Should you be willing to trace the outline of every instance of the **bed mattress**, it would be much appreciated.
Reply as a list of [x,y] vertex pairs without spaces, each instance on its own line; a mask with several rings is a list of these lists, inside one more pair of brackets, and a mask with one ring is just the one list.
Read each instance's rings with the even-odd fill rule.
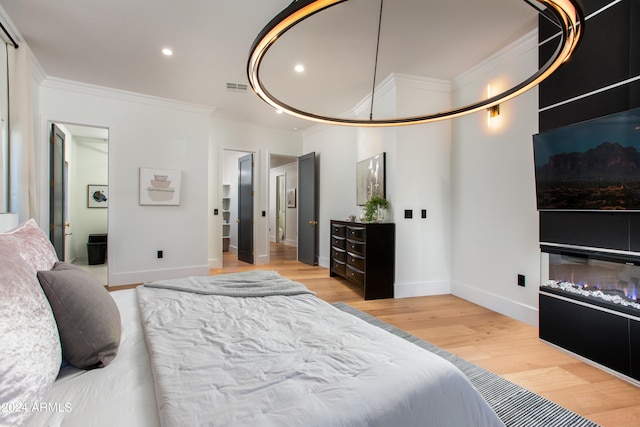
[[111,293],[122,316],[122,337],[118,355],[107,368],[83,371],[65,365],[46,399],[48,409],[34,414],[27,426],[76,426],[80,427],[125,426],[137,427],[210,426],[463,426],[499,426],[503,424],[460,371],[442,358],[337,309],[312,295],[272,296],[256,298],[242,298],[145,287]]

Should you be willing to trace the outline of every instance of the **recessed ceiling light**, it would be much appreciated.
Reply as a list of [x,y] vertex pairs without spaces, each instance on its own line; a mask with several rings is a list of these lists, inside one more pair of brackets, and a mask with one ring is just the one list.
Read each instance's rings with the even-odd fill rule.
[[173,51],[169,48],[163,48],[162,51],[163,54],[167,56],[171,56],[173,55]]
[[302,64],[297,64],[294,68],[295,71],[299,73],[300,73],[304,72],[305,68]]

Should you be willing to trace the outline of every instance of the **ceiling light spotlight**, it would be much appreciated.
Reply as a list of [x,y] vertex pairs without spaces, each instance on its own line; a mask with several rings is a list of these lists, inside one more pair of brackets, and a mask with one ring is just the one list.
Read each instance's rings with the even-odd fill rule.
[[[376,127],[418,124],[453,118],[487,109],[520,95],[539,84],[548,77],[569,58],[576,48],[583,34],[584,26],[584,15],[580,5],[580,0],[523,0],[559,27],[561,31],[560,41],[553,55],[532,75],[520,83],[488,99],[439,113],[374,120],[371,113],[369,120],[344,118],[324,115],[299,109],[285,103],[269,92],[260,78],[260,65],[270,47],[286,32],[310,16],[348,0],[294,0],[291,4],[273,18],[260,32],[252,44],[247,64],[248,79],[254,92],[266,102],[276,108],[296,117],[327,124]],[[373,86],[375,89],[377,60],[373,73]],[[373,92],[371,98],[371,110],[373,113]],[[382,2],[381,0],[380,19],[382,19]],[[378,28],[378,41],[380,36],[380,22]]]
[[173,54],[173,53],[172,49],[168,48],[163,48],[161,52],[166,56],[172,56]]
[[305,68],[304,65],[300,64],[297,64],[294,68],[294,69],[297,73],[301,73],[304,72]]

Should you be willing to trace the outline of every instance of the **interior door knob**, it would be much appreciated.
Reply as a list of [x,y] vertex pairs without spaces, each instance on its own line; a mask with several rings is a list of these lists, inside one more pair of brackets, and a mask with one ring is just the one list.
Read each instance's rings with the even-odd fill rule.
[[240,223],[240,220],[238,219],[236,219],[236,223]]
[[311,225],[317,225],[318,223],[319,222],[314,220],[310,220],[307,222]]

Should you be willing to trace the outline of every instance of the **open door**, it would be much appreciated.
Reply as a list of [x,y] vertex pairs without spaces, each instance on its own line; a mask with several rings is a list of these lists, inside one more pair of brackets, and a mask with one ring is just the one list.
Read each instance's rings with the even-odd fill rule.
[[253,167],[253,154],[249,154],[239,158],[238,191],[238,260],[253,264],[254,260],[253,251]]
[[65,261],[65,179],[65,134],[54,124],[52,124],[50,139],[50,193],[49,197],[50,207],[50,239],[56,251],[59,260]]
[[316,169],[316,164],[315,151],[298,158],[298,260],[309,265],[318,265],[318,225]]

